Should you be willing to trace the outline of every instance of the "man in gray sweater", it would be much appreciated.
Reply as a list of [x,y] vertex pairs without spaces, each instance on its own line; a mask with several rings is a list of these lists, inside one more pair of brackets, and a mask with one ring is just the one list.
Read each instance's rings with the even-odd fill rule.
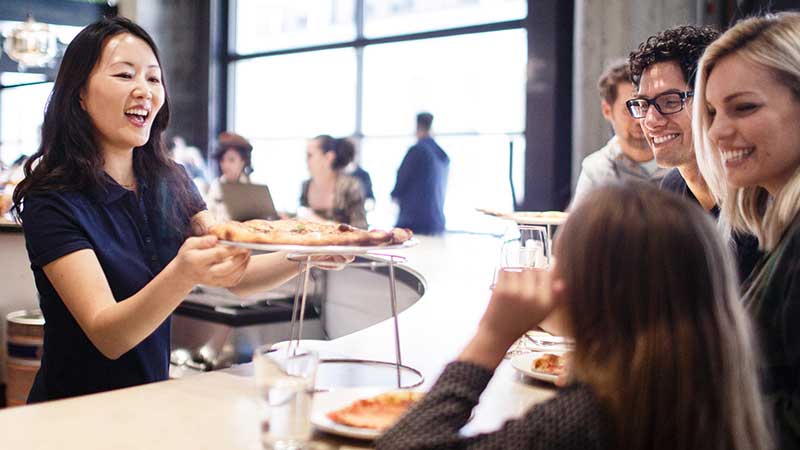
[[669,170],[659,168],[655,161],[654,156],[643,134],[640,124],[630,116],[626,108],[625,101],[637,94],[631,81],[628,61],[623,59],[611,64],[598,79],[598,88],[601,99],[601,108],[603,116],[612,126],[614,135],[604,147],[586,157],[582,163],[582,168],[571,204],[574,204],[587,193],[599,185],[612,181],[623,179],[635,179],[659,183]]

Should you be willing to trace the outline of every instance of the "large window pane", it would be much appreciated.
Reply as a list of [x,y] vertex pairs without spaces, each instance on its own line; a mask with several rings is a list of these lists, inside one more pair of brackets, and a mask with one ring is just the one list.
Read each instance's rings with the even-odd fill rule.
[[369,46],[364,49],[364,101],[363,130],[366,135],[406,135],[413,132],[415,113],[426,109],[435,115],[434,128],[438,133],[497,133],[520,132],[524,129],[527,47],[526,30],[505,31]]
[[299,205],[299,200],[302,182],[309,177],[305,161],[305,151],[306,139],[265,140],[258,139],[250,141],[254,146],[252,154],[252,163],[254,170],[250,177],[254,183],[265,184],[269,186],[276,210],[286,212],[295,212]]
[[235,53],[243,54],[353,40],[355,36],[354,14],[355,0],[237,0],[235,4],[236,29],[235,42]]
[[[40,128],[44,115],[44,108],[53,86],[52,82],[36,85],[24,86],[0,90],[0,157],[4,163],[9,164],[22,155],[31,155],[37,150],[40,143]],[[11,78],[10,74],[2,77],[2,84],[8,84],[27,81],[18,77]]]
[[367,37],[374,37],[394,35],[495,22],[526,18],[527,14],[527,0],[365,0],[365,28],[364,32]]
[[330,134],[335,136],[350,135],[355,131],[356,65],[354,49],[338,49],[334,50],[278,56],[241,61],[235,64],[233,121],[234,129],[249,139],[270,138],[308,138],[320,134]]

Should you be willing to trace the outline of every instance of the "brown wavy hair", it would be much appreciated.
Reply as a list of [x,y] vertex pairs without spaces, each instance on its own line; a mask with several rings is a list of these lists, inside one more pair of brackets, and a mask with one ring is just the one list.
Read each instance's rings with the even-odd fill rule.
[[[147,43],[161,66],[159,54],[155,43],[146,31],[128,19],[117,17],[109,17],[88,25],[74,38],[65,51],[44,115],[41,144],[38,150],[24,165],[25,177],[13,193],[14,212],[20,222],[25,196],[55,191],[83,191],[106,188],[108,182],[103,166],[103,157],[96,140],[96,130],[89,116],[80,104],[80,94],[86,85],[108,39],[122,33],[132,34]],[[164,103],[154,119],[148,143],[133,150],[134,174],[156,190],[157,210],[166,215],[167,221],[177,233],[187,234],[188,230],[185,218],[193,214],[193,198],[189,188],[191,182],[183,169],[169,158],[163,135],[169,121],[170,112],[166,84],[164,84]]]
[[631,52],[629,56],[631,79],[634,85],[638,88],[643,72],[650,66],[657,63],[671,61],[678,62],[687,85],[693,86],[698,63],[706,47],[719,37],[719,31],[709,26],[698,27],[686,25],[670,28],[650,37],[639,45],[637,50]]
[[768,410],[764,408],[758,385],[756,357],[750,323],[739,301],[733,257],[706,211],[677,196],[640,182],[605,186],[592,192],[574,209],[559,232],[556,253],[557,267],[566,285],[566,317],[575,340],[573,371],[576,380],[591,386],[611,419],[612,447],[639,450],[695,449],[712,450],[772,449]]

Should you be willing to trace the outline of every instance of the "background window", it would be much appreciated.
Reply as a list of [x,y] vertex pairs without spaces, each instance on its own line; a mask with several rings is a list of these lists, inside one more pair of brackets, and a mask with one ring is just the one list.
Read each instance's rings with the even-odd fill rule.
[[[45,105],[52,89],[54,83],[43,83],[33,85],[8,88],[0,90],[0,136],[0,159],[4,164],[9,165],[22,155],[30,156],[37,150],[40,143],[40,128],[43,121]],[[40,81],[44,79],[43,75],[7,72],[0,75],[0,85],[11,85]]]
[[365,0],[365,19],[364,34],[368,37],[377,37],[426,31],[526,18],[527,12],[527,0]]
[[251,140],[254,146],[252,160],[254,168],[253,181],[269,185],[277,208],[287,211],[295,211],[298,205],[300,184],[308,176],[305,164],[305,140],[320,134],[330,134],[334,136],[346,136],[354,133],[356,116],[356,61],[354,49],[342,49],[268,57],[239,61],[234,67],[236,81],[232,124],[235,131]]
[[[509,143],[514,142],[514,155],[524,155],[525,83],[526,78],[527,42],[525,29],[504,31],[367,46],[364,51],[364,81],[362,166],[372,175],[376,198],[375,212],[370,222],[385,222],[395,216],[388,196],[393,186],[397,169],[408,147],[414,143],[415,117],[419,111],[429,111],[435,115],[433,130],[437,141],[451,158],[451,163],[445,209],[448,229],[473,231],[484,224],[474,210],[478,207],[512,211],[513,205],[508,177],[509,157]],[[523,160],[516,161],[516,184],[522,192]]]
[[351,0],[240,0],[235,3],[235,50],[239,55],[281,49],[302,47],[340,41],[352,41],[355,37],[355,2]]
[[[306,140],[322,133],[340,137],[352,136],[357,146],[356,161],[371,175],[375,197],[374,209],[367,214],[371,226],[394,226],[397,210],[390,197],[398,168],[409,147],[415,143],[415,115],[422,110],[434,113],[434,136],[451,158],[445,212],[448,230],[497,231],[497,222],[474,211],[477,207],[511,211],[514,206],[508,168],[513,161],[513,178],[521,202],[524,172],[527,33],[521,20],[527,16],[527,0],[311,0],[302,2],[270,0],[239,0],[233,4],[236,34],[233,52],[239,57],[230,65],[229,127],[254,143],[252,181],[269,185],[278,210],[297,211],[301,182],[309,177],[305,163]],[[246,54],[285,49],[292,52],[256,58]],[[508,29],[482,32],[481,25],[503,22]],[[363,24],[356,23],[357,1],[364,1]],[[417,40],[407,34],[430,30],[435,36]],[[452,34],[440,31],[470,25],[477,27]],[[315,46],[333,44],[338,49],[316,50]]]

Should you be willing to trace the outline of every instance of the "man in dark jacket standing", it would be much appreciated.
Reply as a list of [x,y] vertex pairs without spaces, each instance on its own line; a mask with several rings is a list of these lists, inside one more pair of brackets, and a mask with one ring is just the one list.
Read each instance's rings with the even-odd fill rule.
[[409,149],[398,170],[396,183],[391,195],[399,205],[397,227],[411,228],[417,234],[439,234],[445,230],[445,219],[443,211],[450,158],[431,136],[431,130],[433,115],[426,112],[417,114],[417,127],[416,134],[418,142]]

